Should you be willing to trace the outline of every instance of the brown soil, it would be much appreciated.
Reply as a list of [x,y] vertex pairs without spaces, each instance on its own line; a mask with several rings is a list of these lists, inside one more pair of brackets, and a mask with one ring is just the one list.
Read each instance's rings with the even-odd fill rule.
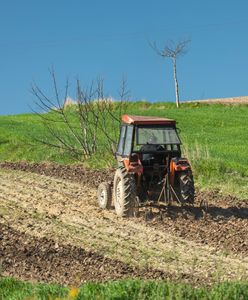
[[[196,201],[195,207],[170,207],[165,210],[159,221],[155,226],[166,226],[167,230],[181,237],[199,242],[202,244],[214,246],[216,249],[239,254],[248,255],[248,201],[244,200],[240,201],[234,197],[228,196],[224,197],[215,192],[210,193],[198,191]],[[201,200],[208,200],[208,206],[207,213],[199,207]]]
[[[196,204],[195,207],[171,207],[163,211],[162,220],[160,213],[154,212],[152,218],[153,222],[148,223],[154,226],[165,226],[171,232],[175,233],[179,236],[205,244],[212,245],[218,249],[230,250],[236,253],[242,253],[248,256],[248,200],[240,200],[232,196],[221,196],[217,190],[212,192],[197,192]],[[101,181],[111,181],[113,178],[114,170],[96,170],[86,169],[81,166],[49,164],[44,163],[39,165],[38,163],[32,164],[23,162],[19,163],[9,163],[0,163],[0,168],[5,168],[9,169],[27,171],[69,180],[81,183],[84,186],[88,186],[96,189]],[[198,207],[202,200],[207,200],[209,205],[206,215],[203,210]]]
[[114,170],[107,170],[105,169],[101,170],[97,170],[87,169],[82,166],[78,165],[62,165],[50,163],[35,163],[19,162],[15,163],[7,162],[0,162],[0,168],[4,168],[8,169],[26,171],[62,179],[70,180],[75,182],[79,182],[83,185],[85,185],[97,188],[99,184],[103,181],[109,181],[113,180],[113,174]]
[[0,258],[2,270],[10,276],[18,277],[29,280],[34,279],[39,281],[63,283],[64,284],[77,284],[78,282],[91,281],[102,281],[125,278],[131,278],[164,279],[169,278],[169,274],[158,270],[146,269],[141,270],[137,268],[129,266],[117,260],[107,258],[95,252],[90,251],[86,251],[82,248],[71,245],[60,244],[46,238],[37,238],[15,230],[8,226],[0,223]]
[[[195,207],[183,207],[173,206],[160,211],[153,209],[151,215],[147,209],[142,210],[139,218],[128,220],[119,220],[113,211],[101,211],[96,206],[96,188],[101,180],[112,180],[113,171],[95,171],[84,169],[79,166],[61,166],[52,164],[2,163],[0,167],[1,194],[0,218],[2,237],[0,241],[0,255],[5,274],[18,276],[22,278],[65,283],[71,283],[78,275],[81,281],[104,280],[131,277],[146,278],[167,278],[193,282],[211,282],[218,280],[248,278],[248,262],[246,258],[248,254],[248,201],[241,201],[231,196],[223,197],[216,191],[209,193],[198,192]],[[209,208],[207,214],[198,206],[202,199],[208,200]],[[22,172],[17,170],[33,172],[38,174]]]

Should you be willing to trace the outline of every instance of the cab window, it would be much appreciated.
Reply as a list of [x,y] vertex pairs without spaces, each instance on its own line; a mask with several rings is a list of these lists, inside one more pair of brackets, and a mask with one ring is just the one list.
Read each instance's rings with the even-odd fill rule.
[[117,151],[116,153],[120,155],[124,154],[123,153],[124,144],[126,129],[127,126],[122,125],[121,127],[120,134],[119,142],[118,144]]
[[133,126],[127,126],[125,138],[125,142],[123,155],[125,156],[129,156],[131,153],[132,144],[133,134]]

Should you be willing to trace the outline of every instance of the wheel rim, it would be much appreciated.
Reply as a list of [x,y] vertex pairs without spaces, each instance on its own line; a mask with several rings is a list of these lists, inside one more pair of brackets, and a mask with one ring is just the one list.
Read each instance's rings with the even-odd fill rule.
[[99,199],[100,205],[104,205],[106,201],[106,195],[107,197],[106,192],[103,188],[101,192],[100,191]]

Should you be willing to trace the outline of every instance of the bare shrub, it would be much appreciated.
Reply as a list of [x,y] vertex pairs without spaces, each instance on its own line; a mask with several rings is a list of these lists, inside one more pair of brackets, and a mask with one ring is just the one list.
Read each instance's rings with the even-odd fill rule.
[[121,115],[126,112],[128,101],[128,93],[126,89],[126,80],[123,79],[121,85],[119,93],[120,100],[116,101],[105,95],[104,88],[104,82],[100,77],[88,87],[83,87],[78,79],[76,82],[76,101],[72,100],[68,95],[69,83],[67,79],[63,97],[60,96],[54,71],[52,69],[50,72],[52,80],[53,94],[52,98],[47,96],[36,83],[32,85],[32,92],[36,99],[35,101],[36,109],[32,110],[39,116],[46,131],[45,138],[33,137],[35,140],[48,146],[57,148],[70,154],[74,159],[82,161],[92,156],[97,153],[104,152],[108,152],[114,154],[118,138]]

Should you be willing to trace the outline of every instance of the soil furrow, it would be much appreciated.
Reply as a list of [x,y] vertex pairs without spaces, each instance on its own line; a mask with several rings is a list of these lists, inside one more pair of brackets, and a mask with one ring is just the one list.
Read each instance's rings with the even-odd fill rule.
[[[39,239],[49,238],[68,247],[83,247],[84,251],[91,251],[101,253],[106,258],[115,260],[140,270],[157,270],[174,278],[192,278],[192,272],[194,278],[208,282],[216,280],[247,278],[248,260],[239,256],[240,251],[236,252],[236,257],[232,252],[223,254],[219,251],[222,247],[214,247],[204,246],[200,244],[197,237],[191,240],[186,238],[189,228],[199,225],[207,225],[211,222],[215,224],[220,224],[215,220],[211,220],[211,215],[205,219],[198,216],[199,209],[173,207],[163,213],[163,220],[159,219],[160,214],[154,210],[152,220],[146,223],[142,211],[140,218],[128,220],[118,219],[113,211],[101,211],[96,207],[95,200],[96,190],[86,185],[82,187],[79,183],[72,182],[36,174],[14,171],[0,170],[0,178],[2,185],[0,189],[2,223],[10,225],[15,230],[28,237]],[[172,227],[184,224],[178,233],[186,232],[185,236],[178,234],[174,235]],[[232,215],[226,222],[233,230],[237,230],[237,218],[234,227],[230,225],[234,218]],[[232,231],[227,234],[228,239],[237,238],[236,234]],[[68,193],[73,198],[67,198]],[[203,227],[198,227],[205,233]],[[247,219],[240,219],[245,223]],[[236,244],[235,249],[240,248]]]

